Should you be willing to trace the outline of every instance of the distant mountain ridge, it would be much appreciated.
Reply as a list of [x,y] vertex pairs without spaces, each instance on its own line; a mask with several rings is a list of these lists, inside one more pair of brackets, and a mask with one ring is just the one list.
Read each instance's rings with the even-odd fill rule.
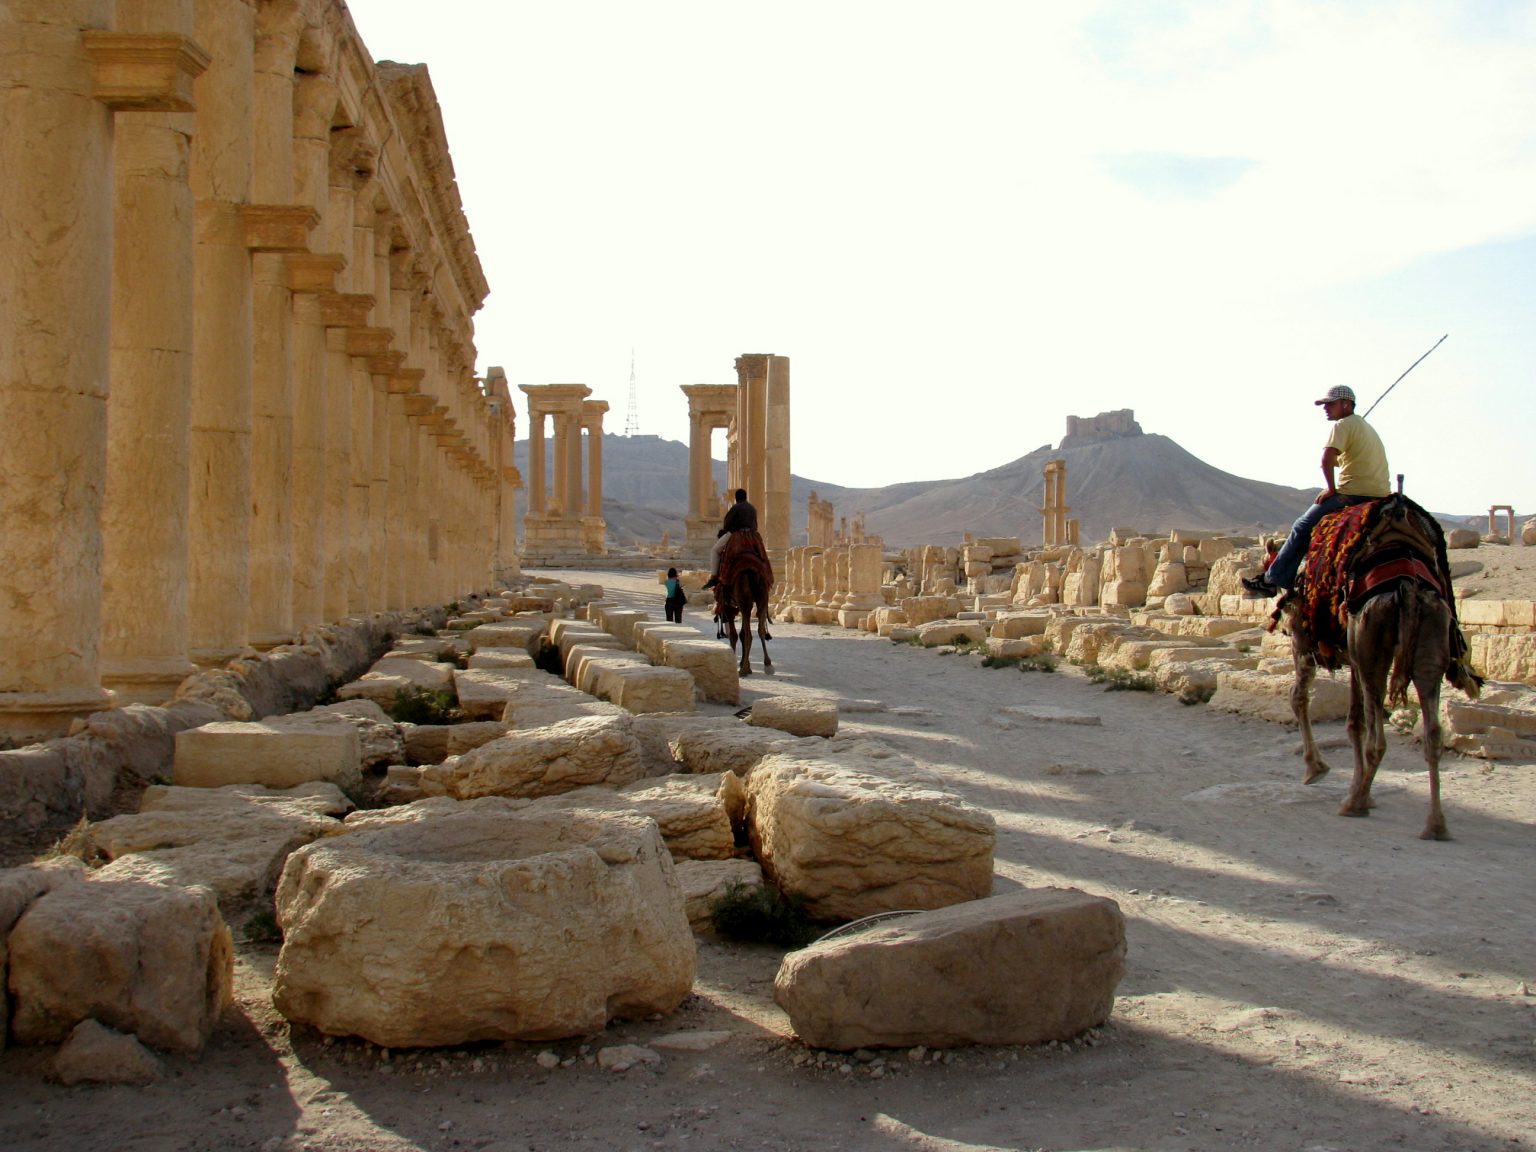
[[[1026,544],[1041,542],[1044,464],[1057,458],[1066,462],[1066,498],[1084,544],[1096,543],[1121,526],[1161,534],[1173,529],[1250,534],[1287,525],[1317,492],[1242,478],[1207,465],[1164,435],[1144,433],[1126,411],[1078,421],[1058,448],[1046,444],[1007,464],[969,477],[932,481],[913,481],[877,488],[850,488],[793,476],[791,491],[791,543],[806,541],[807,496],[813,491],[833,504],[838,523],[863,511],[866,532],[882,536],[889,547],[960,543],[966,531],[978,536],[1020,536]],[[659,437],[603,435],[604,511],[612,541],[620,545],[657,542],[664,530],[677,542],[683,538],[687,496],[688,447]],[[713,460],[716,490],[726,484],[726,463]],[[518,466],[526,471],[526,440],[516,445]]]

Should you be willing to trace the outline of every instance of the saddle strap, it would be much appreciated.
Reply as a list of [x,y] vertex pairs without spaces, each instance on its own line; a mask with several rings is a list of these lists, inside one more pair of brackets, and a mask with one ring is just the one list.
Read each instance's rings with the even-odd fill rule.
[[1389,581],[1405,577],[1417,579],[1437,591],[1443,597],[1447,595],[1439,579],[1423,561],[1414,556],[1404,556],[1378,564],[1354,579],[1351,584],[1349,602],[1351,606],[1357,605],[1372,595],[1374,591]]

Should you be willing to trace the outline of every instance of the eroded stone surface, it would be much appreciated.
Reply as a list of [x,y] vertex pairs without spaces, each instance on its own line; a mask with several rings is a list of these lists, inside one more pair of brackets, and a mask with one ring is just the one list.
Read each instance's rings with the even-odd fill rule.
[[233,784],[256,784],[280,790],[313,781],[327,781],[344,788],[356,788],[361,784],[358,730],[343,719],[308,726],[285,726],[271,722],[219,722],[176,733],[173,772],[175,782],[182,786],[215,788]]
[[584,785],[603,784],[615,787],[634,782],[646,774],[646,762],[626,716],[584,716],[533,729],[519,729],[460,756],[423,770],[423,778],[438,781],[446,794],[462,799],[492,795],[535,797],[562,793]]
[[830,737],[836,734],[838,725],[838,703],[834,698],[803,696],[778,696],[762,698],[754,703],[748,721],[751,726],[772,728],[796,736]]
[[285,1017],[335,1035],[357,1035],[389,1047],[435,1046],[485,1040],[541,1040],[596,1033],[611,1019],[669,1012],[690,993],[697,958],[672,863],[653,821],[636,815],[580,811],[539,813],[467,811],[362,831],[309,846],[292,856],[279,887],[276,907],[286,938],[276,967],[274,1003]]
[[1115,902],[1071,889],[1039,889],[1011,893],[893,920],[858,933],[821,942],[787,955],[776,977],[774,993],[802,1040],[815,1047],[832,1048],[1031,1044],[1069,1038],[1108,1019],[1113,1007],[1115,989],[1125,970],[1124,918]]

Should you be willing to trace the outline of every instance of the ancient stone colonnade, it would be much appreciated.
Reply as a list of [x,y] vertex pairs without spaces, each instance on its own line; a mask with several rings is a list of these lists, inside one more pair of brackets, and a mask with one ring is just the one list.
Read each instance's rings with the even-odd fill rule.
[[[603,416],[608,410],[608,402],[588,400],[592,389],[580,384],[519,385],[527,399],[529,418],[527,505],[524,520],[524,551],[533,563],[546,564],[579,557],[606,554],[606,523],[602,514],[602,454]],[[552,492],[546,490],[547,457],[544,431],[546,418],[554,421]],[[586,433],[587,485],[583,496],[582,468],[582,433]]]
[[[738,382],[734,385],[681,385],[689,400],[690,434],[689,501],[685,553],[697,559],[709,553],[731,492],[743,487],[758,511],[765,545],[777,568],[789,545],[791,464],[790,459],[789,358],[767,354],[744,354],[735,360]],[[714,492],[710,445],[712,433],[722,427],[728,432],[727,493]]]
[[113,701],[163,701],[187,673],[350,614],[451,599],[517,564],[511,532],[513,409],[503,376],[475,380],[471,320],[488,291],[459,201],[436,99],[424,67],[373,63],[340,0],[19,0],[1,9],[0,214],[6,225],[0,272],[0,735],[24,739],[50,735]]

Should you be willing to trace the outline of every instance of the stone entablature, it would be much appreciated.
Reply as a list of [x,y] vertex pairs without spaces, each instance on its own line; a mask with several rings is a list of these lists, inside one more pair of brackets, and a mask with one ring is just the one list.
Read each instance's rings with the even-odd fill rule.
[[505,489],[517,482],[503,445],[513,415],[475,376],[471,319],[488,292],[459,199],[440,113],[424,66],[374,63],[340,0],[197,0],[197,4],[63,0],[5,10],[5,37],[26,44],[4,89],[0,212],[15,240],[0,253],[0,349],[4,541],[0,548],[0,732],[22,741],[65,731],[74,717],[118,702],[163,700],[195,664],[216,665],[248,647],[283,643],[309,624],[454,598],[517,566],[513,536],[497,525]]

